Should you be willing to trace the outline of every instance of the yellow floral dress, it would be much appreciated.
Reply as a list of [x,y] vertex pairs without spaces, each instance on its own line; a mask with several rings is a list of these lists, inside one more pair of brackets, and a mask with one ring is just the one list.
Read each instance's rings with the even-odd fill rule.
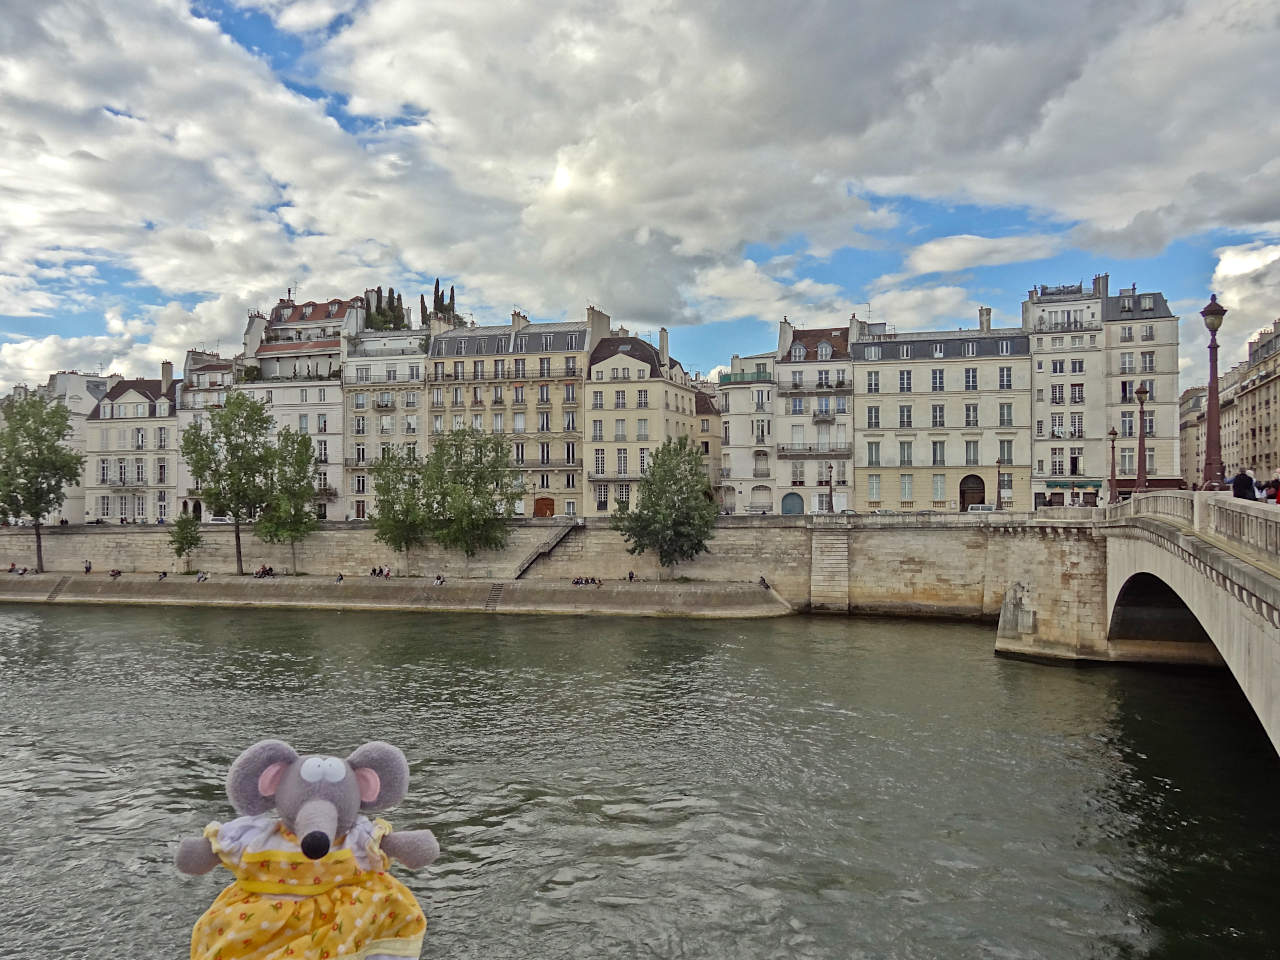
[[420,956],[426,921],[414,895],[387,871],[390,863],[379,842],[392,829],[386,821],[359,817],[352,829],[321,860],[310,860],[301,851],[298,839],[270,814],[211,824],[203,831],[223,863],[236,877],[194,926],[190,960],[377,960]]

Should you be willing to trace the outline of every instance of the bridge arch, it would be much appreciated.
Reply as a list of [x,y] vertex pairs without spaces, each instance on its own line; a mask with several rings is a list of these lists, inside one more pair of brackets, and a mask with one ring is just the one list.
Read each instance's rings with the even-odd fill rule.
[[[1143,571],[1132,574],[1120,585],[1111,608],[1107,637],[1111,644],[1195,644],[1207,648],[1199,651],[1210,663],[1218,660],[1210,635],[1192,610],[1171,586],[1155,574]],[[1188,655],[1198,652],[1188,649]]]

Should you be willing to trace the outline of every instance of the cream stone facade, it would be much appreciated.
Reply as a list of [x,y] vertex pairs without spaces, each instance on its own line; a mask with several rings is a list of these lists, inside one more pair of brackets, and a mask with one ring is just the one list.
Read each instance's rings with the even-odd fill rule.
[[773,436],[773,416],[776,391],[775,370],[776,354],[771,351],[744,357],[733,355],[730,362],[730,371],[719,376],[719,408],[721,412],[721,437],[718,499],[725,513],[773,513],[776,500],[776,454]]
[[524,516],[581,516],[588,495],[583,479],[583,396],[590,350],[609,330],[609,316],[588,306],[586,322],[530,323],[526,315],[515,311],[509,325],[469,326],[446,331],[432,337],[427,371],[428,437],[458,429],[474,429],[507,437],[511,441],[513,461],[522,470],[526,492],[517,509]]
[[714,492],[719,486],[721,455],[721,419],[714,389],[707,389],[701,384],[696,384],[694,397],[697,420],[695,442],[702,455],[706,469],[708,481]]
[[598,340],[590,351],[587,386],[588,400],[587,480],[590,487],[587,516],[609,515],[622,503],[634,504],[637,485],[647,470],[653,450],[667,441],[683,436],[696,443],[699,432],[696,391],[681,364],[669,355],[667,330],[660,329],[658,348],[622,329]]
[[213,505],[206,503],[199,483],[192,475],[188,464],[180,455],[181,437],[194,426],[207,424],[207,415],[223,406],[235,383],[235,361],[214,354],[190,349],[184,358],[183,377],[176,390],[177,406],[177,435],[176,452],[178,513],[192,513],[196,518],[204,520],[213,515]]
[[1030,510],[1031,438],[1030,428],[1031,366],[1029,338],[1022,328],[991,328],[989,308],[981,309],[978,329],[897,333],[889,324],[855,321],[850,351],[852,358],[853,414],[858,436],[853,450],[854,476],[852,506],[857,512],[926,510],[964,512],[972,505],[987,504],[1006,510]]
[[1178,321],[1160,292],[1139,292],[1134,286],[1111,296],[1107,274],[1099,274],[1087,289],[1083,284],[1033,287],[1022,305],[1023,325],[1032,337],[1034,389],[1033,493],[1036,505],[1091,505],[1109,497],[1110,452],[1108,430],[1117,429],[1117,477],[1121,494],[1133,489],[1137,471],[1138,389],[1145,385],[1149,395],[1145,405],[1148,488],[1181,486],[1181,468],[1178,446]]
[[1180,474],[1187,487],[1202,482],[1203,476],[1205,434],[1204,429],[1205,406],[1207,398],[1207,387],[1194,387],[1182,392],[1179,402],[1179,436]]
[[1280,466],[1280,320],[1276,320],[1271,331],[1265,331],[1248,344],[1248,358],[1245,362],[1236,399],[1241,421],[1239,466],[1254,470],[1259,480],[1269,479]]
[[171,362],[163,362],[160,379],[122,379],[115,383],[87,416],[85,424],[85,463],[82,486],[87,520],[111,523],[152,523],[173,518],[177,511],[178,442],[176,388]]

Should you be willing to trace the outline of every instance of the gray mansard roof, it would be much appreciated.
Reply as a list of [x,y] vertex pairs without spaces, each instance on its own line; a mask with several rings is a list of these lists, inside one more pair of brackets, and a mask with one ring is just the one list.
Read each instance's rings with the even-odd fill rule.
[[[550,352],[569,352],[568,338],[572,333],[577,335],[576,345],[572,349],[582,351],[587,345],[588,326],[585,322],[529,323],[515,330],[511,324],[462,328],[435,335],[431,340],[430,357],[438,357],[503,355],[520,353],[531,354],[543,352],[542,335],[553,336]],[[516,342],[521,336],[528,337],[527,349],[523,351],[516,350]],[[456,353],[459,340],[465,342],[464,353]],[[506,349],[498,349],[501,343]]]
[[[901,359],[899,347],[906,344],[912,346],[910,360],[934,359],[933,344],[940,343],[944,347],[941,359],[1007,356],[1030,356],[1030,336],[1020,327],[986,331],[970,329],[946,331],[924,331],[898,334],[875,340],[857,340],[849,344],[850,355],[854,362],[867,360],[867,347],[881,348],[878,362]],[[976,343],[976,354],[965,354],[966,343]],[[1009,353],[1000,353],[1000,341],[1009,341]]]
[[[1103,322],[1140,322],[1153,319],[1167,319],[1173,316],[1163,294],[1158,292],[1146,292],[1144,293],[1125,293],[1115,296],[1108,296],[1103,301],[1102,316]],[[1141,307],[1143,298],[1151,297],[1152,306],[1146,310]],[[1129,310],[1122,309],[1124,300],[1128,302]]]

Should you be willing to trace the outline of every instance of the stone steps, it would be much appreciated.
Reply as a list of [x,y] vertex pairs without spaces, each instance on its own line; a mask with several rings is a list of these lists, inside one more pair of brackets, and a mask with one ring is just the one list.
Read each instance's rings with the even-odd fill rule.
[[46,601],[50,602],[55,600],[71,581],[71,577],[67,576],[63,576],[57,582],[46,597]]
[[504,585],[500,583],[496,583],[491,585],[483,607],[486,612],[494,612],[501,601],[504,590]]
[[848,532],[843,530],[828,531],[816,529],[813,534],[811,560],[810,585],[810,605],[813,610],[846,613],[849,608],[849,559]]

